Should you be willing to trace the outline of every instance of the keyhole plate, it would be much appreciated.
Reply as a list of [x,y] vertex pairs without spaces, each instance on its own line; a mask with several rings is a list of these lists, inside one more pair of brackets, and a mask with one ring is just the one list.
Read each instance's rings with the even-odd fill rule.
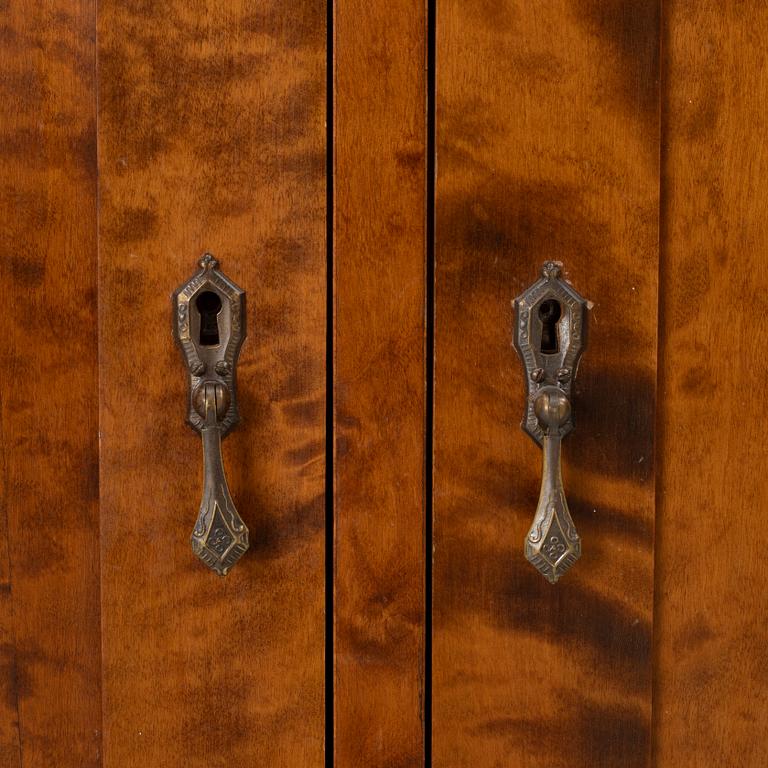
[[[561,278],[561,264],[550,261],[543,265],[540,278],[513,301],[514,325],[513,342],[524,365],[527,391],[527,405],[522,427],[541,446],[544,434],[534,409],[535,397],[542,386],[556,386],[570,401],[572,381],[575,377],[580,359],[586,345],[588,312],[587,301]],[[562,437],[574,428],[571,416],[558,429]]]
[[210,254],[205,254],[199,263],[201,269],[173,293],[173,331],[175,339],[183,354],[189,373],[188,423],[198,432],[204,427],[204,420],[194,402],[194,395],[203,383],[223,384],[230,394],[230,401],[226,413],[219,422],[224,436],[238,422],[235,373],[238,355],[245,336],[245,293],[220,271],[217,260]]

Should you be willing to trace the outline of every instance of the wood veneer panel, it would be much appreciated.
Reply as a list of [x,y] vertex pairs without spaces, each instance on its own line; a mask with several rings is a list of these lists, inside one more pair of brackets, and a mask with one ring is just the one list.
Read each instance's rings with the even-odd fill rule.
[[[314,0],[144,3],[106,0],[99,5],[100,157],[102,526],[104,689],[104,764],[107,768],[248,765],[300,767],[322,765],[324,744],[324,419],[325,397],[325,3]],[[225,578],[217,577],[192,555],[189,539],[203,488],[200,438],[185,426],[186,373],[170,333],[170,292],[190,275],[204,249],[217,255],[225,272],[248,292],[248,333],[237,370],[241,424],[222,444],[232,496],[251,533],[251,549]]]
[[[437,137],[434,494],[434,765],[440,768],[647,766],[650,754],[654,520],[654,439],[658,241],[658,2],[627,3],[580,0],[541,3],[444,0],[437,13]],[[524,559],[523,544],[538,498],[542,453],[520,428],[524,405],[523,369],[511,345],[511,300],[533,281],[545,259],[561,259],[574,286],[593,303],[589,343],[576,384],[574,433],[564,442],[564,478],[571,511],[584,545],[582,558],[556,586],[551,585]]]
[[765,563],[768,527],[765,421],[761,404],[768,367],[765,348],[768,319],[768,151],[764,143],[768,125],[768,58],[764,41],[768,32],[768,10],[763,3],[706,2],[694,4],[664,3],[663,120],[664,124],[661,336],[659,407],[659,501],[657,555],[657,665],[655,673],[655,763],[660,766],[735,765],[754,768],[768,764],[768,667],[766,663],[768,600]]
[[339,768],[423,765],[423,703],[424,561],[425,285],[426,3],[410,0],[369,3],[342,0],[335,5],[334,181],[334,321],[335,559],[334,674],[335,766]]
[[0,583],[0,764],[6,766],[56,766],[78,768],[99,765],[100,717],[97,331],[96,327],[96,282],[95,7],[93,2],[14,0],[3,4],[0,31],[0,94],[3,106],[0,136],[0,284],[4,288],[0,355]]
[[4,289],[3,335],[0,351],[2,510],[0,514],[0,636],[1,651],[0,761],[4,765],[25,765],[96,766],[100,737],[97,418],[95,98],[95,11],[92,3],[11,3],[3,7],[1,90],[4,106],[0,139],[0,219],[0,282]]

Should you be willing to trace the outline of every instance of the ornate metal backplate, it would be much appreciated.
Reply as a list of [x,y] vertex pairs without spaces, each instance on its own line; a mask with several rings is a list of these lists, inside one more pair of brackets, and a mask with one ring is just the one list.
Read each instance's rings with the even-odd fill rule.
[[[539,390],[546,385],[558,387],[570,402],[572,384],[577,372],[579,362],[587,341],[588,315],[588,305],[586,300],[561,278],[561,267],[557,262],[549,261],[543,265],[540,278],[514,300],[515,326],[513,341],[525,367],[526,399],[526,411],[521,427],[541,446],[545,433],[534,411],[534,401]],[[540,308],[551,299],[559,303],[562,312],[557,323],[558,351],[554,353],[542,353],[543,322],[539,315]],[[572,416],[561,428],[561,436],[567,435],[573,428]]]
[[[216,381],[225,385],[230,394],[230,404],[220,424],[224,437],[239,420],[236,393],[236,363],[246,332],[245,292],[220,271],[218,261],[207,252],[199,262],[201,269],[173,293],[173,304],[175,320],[173,327],[174,337],[183,354],[189,372],[188,423],[199,433],[203,427],[203,417],[193,401],[193,396],[203,381]],[[206,292],[214,292],[222,302],[218,323],[220,337],[218,345],[204,345],[200,343],[200,330],[201,314],[196,307],[196,299]]]

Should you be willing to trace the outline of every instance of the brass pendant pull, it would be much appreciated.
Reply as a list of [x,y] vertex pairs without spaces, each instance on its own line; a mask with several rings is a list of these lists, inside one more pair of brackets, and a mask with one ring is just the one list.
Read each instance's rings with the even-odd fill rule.
[[587,339],[588,303],[573,288],[561,279],[561,266],[554,262],[545,262],[539,279],[514,300],[515,322],[514,343],[524,365],[527,394],[526,414],[521,426],[543,449],[542,481],[537,509],[525,542],[525,557],[553,584],[574,564],[581,554],[581,542],[570,514],[563,488],[560,459],[562,438],[572,430],[571,387]]
[[201,270],[173,294],[174,337],[183,354],[189,374],[188,424],[202,436],[204,469],[204,490],[198,517],[191,538],[193,552],[207,565],[220,575],[225,575],[248,549],[248,530],[234,506],[225,477],[221,449],[221,440],[239,420],[236,399],[235,369],[240,349],[245,336],[245,293],[218,270],[218,262],[208,253],[200,261]]

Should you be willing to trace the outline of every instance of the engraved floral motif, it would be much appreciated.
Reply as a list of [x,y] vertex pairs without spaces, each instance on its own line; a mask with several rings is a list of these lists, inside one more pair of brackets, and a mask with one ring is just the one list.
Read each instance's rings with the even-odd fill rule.
[[551,261],[546,261],[542,267],[542,276],[549,280],[558,279],[561,274],[561,266],[557,262]]
[[214,269],[218,267],[218,260],[210,253],[205,253],[199,262],[199,265],[202,269],[207,270]]
[[548,558],[554,562],[563,554],[564,554],[566,549],[565,545],[559,536],[555,535],[550,535],[548,539],[542,545],[541,551],[548,556]]
[[232,536],[228,533],[224,527],[220,526],[212,531],[207,541],[207,546],[219,555],[222,555],[233,541]]

